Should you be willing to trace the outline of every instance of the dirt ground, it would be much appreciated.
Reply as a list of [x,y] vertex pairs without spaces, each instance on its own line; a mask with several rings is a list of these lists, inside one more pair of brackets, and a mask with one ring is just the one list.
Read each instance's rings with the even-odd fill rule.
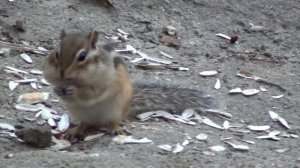
[[[159,51],[163,51],[173,56],[180,66],[189,67],[190,71],[175,71],[170,69],[156,70],[142,70],[127,62],[133,80],[149,80],[153,82],[180,83],[187,86],[207,91],[218,99],[221,109],[230,113],[234,116],[230,122],[248,125],[270,125],[272,130],[278,130],[294,134],[300,135],[300,50],[300,5],[298,0],[270,0],[266,1],[232,0],[146,0],[142,1],[126,0],[113,1],[117,12],[99,6],[96,0],[15,0],[13,4],[5,0],[0,0],[0,36],[3,41],[18,43],[22,40],[36,46],[41,46],[50,49],[57,43],[60,30],[64,28],[68,31],[88,31],[92,29],[100,30],[109,33],[115,33],[115,29],[119,28],[133,35],[130,40],[117,47],[124,48],[126,44],[130,44],[150,55],[160,57]],[[153,120],[144,122],[134,121],[127,125],[132,132],[134,137],[147,137],[152,140],[153,144],[138,144],[118,145],[111,142],[111,136],[106,136],[94,142],[84,142],[76,144],[64,152],[56,152],[32,147],[14,140],[0,137],[0,167],[6,168],[19,167],[89,167],[223,167],[282,167],[293,168],[300,167],[300,139],[281,137],[280,141],[262,140],[254,138],[267,133],[255,132],[241,135],[234,132],[215,129],[199,123],[195,126],[191,126],[176,122],[168,122],[161,120]],[[20,51],[11,51],[10,56],[0,56],[1,71],[0,76],[1,106],[0,114],[4,116],[0,121],[12,124],[30,124],[21,118],[29,112],[18,112],[12,107],[17,95],[34,90],[28,85],[22,85],[12,92],[8,88],[8,81],[14,79],[11,74],[7,74],[2,69],[5,64],[23,69],[29,68],[23,60],[19,58]],[[245,70],[265,78],[287,89],[286,93],[274,86],[264,85],[268,88],[267,92],[261,92],[255,96],[247,97],[240,95],[228,95],[229,90],[238,87],[245,89],[250,88],[259,88],[260,84],[252,80],[240,78],[235,75],[238,70]],[[176,27],[181,45],[179,49],[162,45],[159,41],[163,28],[168,25]],[[236,151],[220,140],[227,137],[255,141],[254,145],[248,144],[251,150],[244,152]],[[190,144],[186,146],[182,152],[175,154],[161,150],[157,146],[161,144],[174,144],[183,142],[187,135],[193,137]],[[213,88],[217,77],[202,78],[198,73],[205,70],[218,70],[222,86],[218,91]],[[268,113],[271,109],[287,120],[292,129],[288,130],[276,122],[272,121]],[[216,37],[215,33],[221,33],[239,36],[238,44],[230,44],[223,39]],[[220,145],[226,147],[226,151],[216,152],[215,156],[204,155],[203,151],[209,151],[209,146]],[[34,68],[40,68],[45,56],[30,54],[34,62]],[[26,31],[22,32],[16,31],[13,26],[16,20],[24,20]],[[260,32],[249,32],[249,23],[264,26],[264,30]],[[204,142],[197,141],[194,137],[200,133],[208,134],[208,140]],[[208,115],[210,119],[221,125],[225,120],[214,115]],[[52,104],[58,109],[63,109],[63,104]],[[4,157],[10,153],[15,154],[13,158],[8,159]],[[279,149],[289,149],[281,154],[275,151]],[[50,91],[52,87],[45,87],[39,91]],[[270,97],[283,94],[283,98],[277,99]]]

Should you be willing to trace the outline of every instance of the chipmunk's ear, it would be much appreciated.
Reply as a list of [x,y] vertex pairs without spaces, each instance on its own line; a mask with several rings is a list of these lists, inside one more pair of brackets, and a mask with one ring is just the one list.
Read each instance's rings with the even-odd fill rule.
[[64,29],[62,29],[60,35],[60,39],[62,40],[66,35],[66,33]]
[[90,45],[92,48],[96,48],[96,44],[98,40],[98,37],[99,33],[97,31],[93,30],[92,30],[89,35],[88,37],[89,39]]

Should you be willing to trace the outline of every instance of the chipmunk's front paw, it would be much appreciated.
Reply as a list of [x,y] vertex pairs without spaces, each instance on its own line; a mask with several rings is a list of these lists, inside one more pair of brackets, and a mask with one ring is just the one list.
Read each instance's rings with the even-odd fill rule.
[[108,126],[108,133],[112,135],[129,135],[130,133],[129,131],[122,127],[117,123],[110,123]]
[[86,131],[88,127],[86,124],[80,123],[79,125],[67,131],[66,136],[65,134],[65,138],[71,141],[72,142],[79,140],[83,140],[86,134]]
[[73,95],[75,91],[75,87],[71,86],[67,87],[56,87],[55,86],[54,91],[59,97],[60,95],[60,97]]

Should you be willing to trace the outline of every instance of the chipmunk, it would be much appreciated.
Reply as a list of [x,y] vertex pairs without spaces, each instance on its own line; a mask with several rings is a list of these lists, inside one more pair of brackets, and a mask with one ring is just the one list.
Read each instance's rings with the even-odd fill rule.
[[113,134],[122,134],[126,133],[119,124],[129,116],[133,116],[143,112],[158,110],[166,110],[174,113],[189,108],[193,108],[200,111],[207,108],[215,107],[215,100],[198,90],[175,86],[171,86],[158,84],[132,83],[126,68],[120,57],[115,56],[113,49],[110,45],[102,44],[98,39],[99,33],[94,30],[87,34],[81,33],[66,33],[63,29],[60,35],[60,45],[49,54],[44,62],[43,69],[45,79],[54,86],[54,91],[64,102],[71,116],[75,117],[80,123],[70,131],[70,137],[84,137],[87,129],[94,126],[105,127]]

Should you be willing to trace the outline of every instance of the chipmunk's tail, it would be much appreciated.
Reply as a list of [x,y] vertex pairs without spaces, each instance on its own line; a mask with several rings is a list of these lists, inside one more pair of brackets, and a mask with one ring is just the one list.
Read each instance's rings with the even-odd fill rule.
[[192,108],[197,111],[202,111],[206,109],[210,109],[219,107],[216,100],[209,95],[199,90],[182,87],[176,86],[156,84],[134,83],[133,99],[130,108],[131,114],[136,115],[143,112],[159,110],[164,110],[173,113],[181,113],[184,109]]

